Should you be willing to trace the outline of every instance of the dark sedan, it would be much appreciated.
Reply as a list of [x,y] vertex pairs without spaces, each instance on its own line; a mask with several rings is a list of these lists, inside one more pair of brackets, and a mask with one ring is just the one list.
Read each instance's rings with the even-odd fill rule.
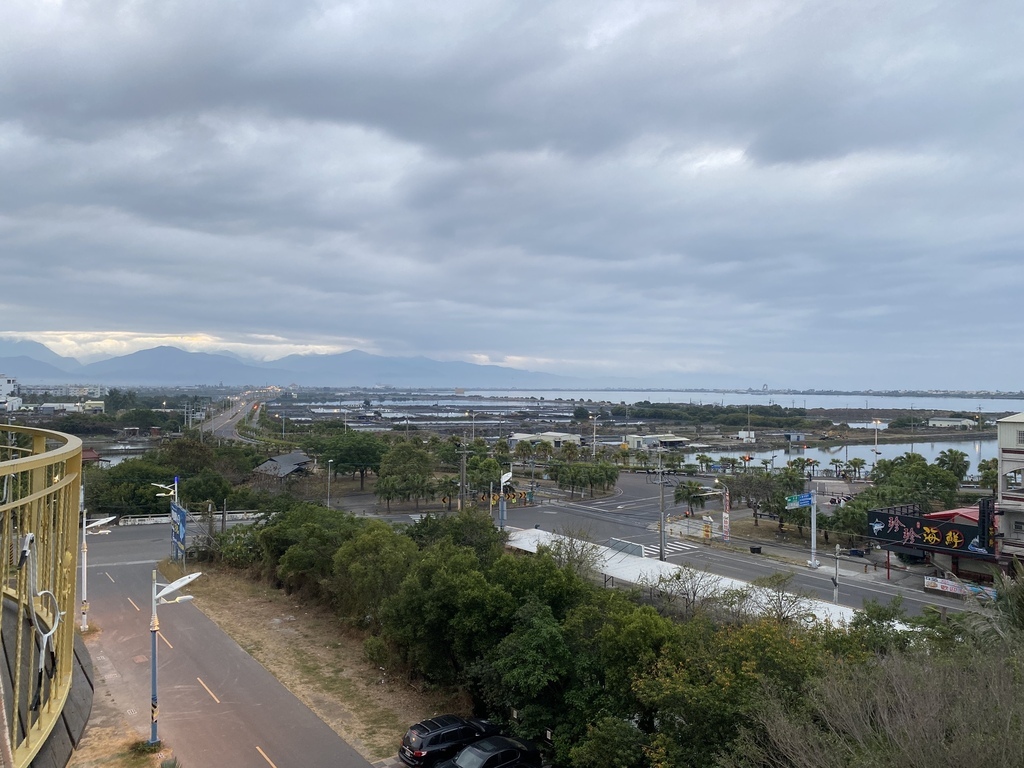
[[461,750],[455,758],[438,764],[437,768],[541,768],[541,754],[535,745],[527,741],[512,737],[500,736],[492,736],[475,742]]

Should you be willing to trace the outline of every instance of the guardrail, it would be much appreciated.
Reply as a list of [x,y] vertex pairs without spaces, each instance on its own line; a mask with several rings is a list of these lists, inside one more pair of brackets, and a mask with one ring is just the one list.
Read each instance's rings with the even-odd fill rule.
[[7,663],[0,666],[0,684],[4,690],[0,702],[0,719],[4,726],[0,746],[0,763],[21,768],[30,764],[58,725],[71,690],[74,656],[75,626],[69,618],[74,616],[82,444],[79,438],[48,430],[0,424],[0,552],[5,553],[6,578],[0,588],[3,600],[0,644]]

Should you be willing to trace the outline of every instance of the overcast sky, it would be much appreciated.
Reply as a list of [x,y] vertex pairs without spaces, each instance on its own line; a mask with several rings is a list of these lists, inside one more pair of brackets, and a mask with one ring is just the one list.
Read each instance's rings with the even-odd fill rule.
[[435,2],[260,0],[4,0],[0,7],[0,331],[87,361],[161,344],[271,359],[295,352],[364,352],[497,364],[577,376],[644,376],[670,370],[679,386],[1011,389],[1023,389],[1024,235],[1024,23],[1017,3],[722,0],[659,2],[484,0]]

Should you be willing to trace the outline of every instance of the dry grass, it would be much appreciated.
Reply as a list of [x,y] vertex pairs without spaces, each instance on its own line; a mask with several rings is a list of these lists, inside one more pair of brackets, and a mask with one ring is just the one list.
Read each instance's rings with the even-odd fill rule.
[[[405,681],[393,679],[363,657],[363,634],[345,628],[329,611],[302,603],[280,591],[252,581],[234,571],[204,566],[204,576],[190,586],[196,605],[366,759],[372,761],[395,755],[400,739],[410,724],[426,716],[444,711],[465,711],[467,702],[419,691]],[[176,577],[166,570],[168,578]]]

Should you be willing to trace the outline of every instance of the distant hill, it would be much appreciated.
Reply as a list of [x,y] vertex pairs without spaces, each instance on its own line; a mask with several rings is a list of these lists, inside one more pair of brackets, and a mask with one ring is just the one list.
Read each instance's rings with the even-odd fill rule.
[[79,370],[82,366],[77,360],[59,355],[40,343],[32,341],[22,341],[7,339],[0,339],[0,368],[0,372],[6,372],[4,360],[8,358],[25,358],[48,364],[59,370],[70,372]]
[[288,385],[331,387],[368,386],[478,388],[568,388],[598,385],[574,378],[491,365],[477,365],[461,362],[442,362],[423,357],[386,357],[355,351],[332,355],[292,355],[269,363],[247,362],[233,355],[189,352],[174,347],[162,346],[83,365],[72,359],[57,355],[44,346],[33,342],[11,342],[25,347],[0,345],[0,349],[24,350],[25,354],[0,358],[0,372],[13,377],[26,384],[96,383],[111,386],[180,386],[213,385],[241,386]]
[[478,365],[461,362],[442,362],[423,357],[385,357],[355,350],[333,355],[292,355],[272,362],[275,368],[294,372],[295,381],[311,386],[369,386],[374,385],[416,387],[562,387],[579,386],[581,381],[573,378],[490,365]]
[[22,383],[56,384],[67,383],[80,379],[80,373],[73,373],[46,362],[40,361],[24,355],[0,357],[0,374],[15,378]]
[[189,352],[171,346],[161,346],[85,365],[80,373],[92,382],[111,384],[153,386],[167,385],[178,386],[227,384],[232,385],[253,385],[278,384],[287,379],[287,373],[257,364],[247,364],[227,356],[216,354]]

